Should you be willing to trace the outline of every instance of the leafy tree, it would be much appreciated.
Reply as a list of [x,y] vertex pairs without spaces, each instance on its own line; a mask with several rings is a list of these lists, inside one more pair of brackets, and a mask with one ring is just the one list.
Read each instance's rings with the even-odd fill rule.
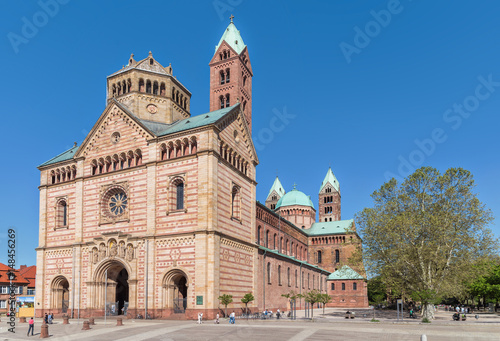
[[233,296],[228,294],[224,294],[218,297],[218,298],[221,303],[221,304],[225,306],[225,317],[227,317],[227,306],[231,303],[233,302]]
[[308,292],[307,292],[303,295],[305,302],[307,302],[311,304],[311,318],[313,318],[313,314],[314,304],[319,302],[321,298],[320,295],[322,294],[317,290],[315,289]]
[[319,298],[318,302],[321,303],[322,303],[323,311],[323,316],[325,313],[325,308],[326,304],[328,304],[332,299],[330,295],[326,294],[319,294]]
[[386,301],[387,297],[387,287],[380,276],[376,276],[368,280],[367,284],[368,298],[370,304],[376,305],[380,304],[385,301]]
[[433,301],[439,297],[450,296],[456,297],[466,290],[465,284],[478,274],[471,265],[481,259],[488,258],[498,250],[498,241],[493,239],[491,230],[487,226],[493,220],[491,212],[477,198],[473,191],[474,181],[470,172],[460,168],[452,168],[441,174],[435,169],[428,167],[422,167],[409,176],[400,184],[393,178],[372,194],[374,207],[365,209],[357,214],[358,230],[363,235],[364,255],[371,272],[381,276],[391,289],[399,292],[403,295],[412,295],[420,298],[423,308],[423,317],[432,319],[434,315]]
[[290,307],[292,311],[292,302],[297,301],[295,300],[303,297],[303,295],[302,294],[296,293],[292,290],[288,293],[280,295],[286,298],[289,300],[290,304]]
[[245,304],[245,311],[248,316],[248,306],[247,308],[248,303],[254,301],[255,298],[254,297],[252,293],[248,293],[244,295],[244,296],[241,300],[241,302]]

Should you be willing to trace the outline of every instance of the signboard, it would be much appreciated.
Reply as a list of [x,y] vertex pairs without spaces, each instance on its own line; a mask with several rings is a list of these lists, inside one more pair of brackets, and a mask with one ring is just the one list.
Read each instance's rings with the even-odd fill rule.
[[34,316],[34,310],[35,296],[17,296],[16,299],[16,304],[17,316],[20,317],[30,317]]
[[401,299],[397,299],[397,304],[403,304],[403,300]]
[[203,305],[203,296],[196,296],[196,305]]

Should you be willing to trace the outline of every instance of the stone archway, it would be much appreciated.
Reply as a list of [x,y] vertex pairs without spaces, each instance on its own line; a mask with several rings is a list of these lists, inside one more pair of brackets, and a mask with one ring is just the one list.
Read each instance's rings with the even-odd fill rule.
[[188,307],[188,299],[187,301],[189,282],[188,277],[185,272],[179,269],[173,269],[165,274],[162,287],[163,287],[164,308],[171,309],[173,313],[184,313]]
[[54,278],[51,285],[51,304],[50,306],[52,311],[56,313],[61,313],[65,314],[68,312],[69,302],[69,283],[66,277],[61,275]]
[[100,264],[94,273],[94,279],[91,290],[93,299],[92,305],[95,311],[99,311],[104,314],[105,305],[107,307],[108,315],[125,315],[129,312],[133,314],[135,310],[135,303],[136,281],[130,279],[131,275],[130,270],[124,263],[116,259],[108,259]]

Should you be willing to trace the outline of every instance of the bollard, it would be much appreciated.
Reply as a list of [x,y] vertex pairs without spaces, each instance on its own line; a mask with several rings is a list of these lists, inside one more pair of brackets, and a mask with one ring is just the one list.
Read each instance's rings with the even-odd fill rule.
[[117,318],[117,322],[116,326],[123,326],[122,318]]
[[95,323],[94,318],[89,318],[89,325],[95,325]]
[[40,338],[48,338],[49,336],[48,328],[48,324],[45,324],[45,323],[41,325],[41,329]]
[[422,334],[421,337],[421,341],[427,341],[427,338],[425,334]]
[[63,324],[69,324],[69,317],[67,316],[63,316]]
[[26,323],[26,317],[20,317],[19,319],[19,323]]
[[89,321],[85,321],[83,322],[83,326],[82,330],[90,330],[91,328],[89,326]]

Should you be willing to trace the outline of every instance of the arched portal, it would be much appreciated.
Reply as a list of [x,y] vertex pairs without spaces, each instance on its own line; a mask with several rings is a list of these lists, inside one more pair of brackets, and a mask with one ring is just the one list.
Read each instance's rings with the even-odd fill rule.
[[165,275],[163,284],[164,292],[164,304],[165,308],[173,309],[173,313],[184,313],[188,307],[188,303],[187,299],[188,295],[188,288],[189,284],[187,275],[183,271],[178,269],[175,269],[170,271]]
[[124,264],[114,258],[105,262],[99,266],[95,273],[95,298],[94,305],[97,310],[104,310],[106,306],[107,315],[126,315],[129,307],[129,296],[130,292],[129,283],[129,272]]
[[63,276],[57,276],[52,282],[51,288],[52,296],[51,309],[57,312],[62,313],[67,313],[69,304],[69,283],[67,279]]

